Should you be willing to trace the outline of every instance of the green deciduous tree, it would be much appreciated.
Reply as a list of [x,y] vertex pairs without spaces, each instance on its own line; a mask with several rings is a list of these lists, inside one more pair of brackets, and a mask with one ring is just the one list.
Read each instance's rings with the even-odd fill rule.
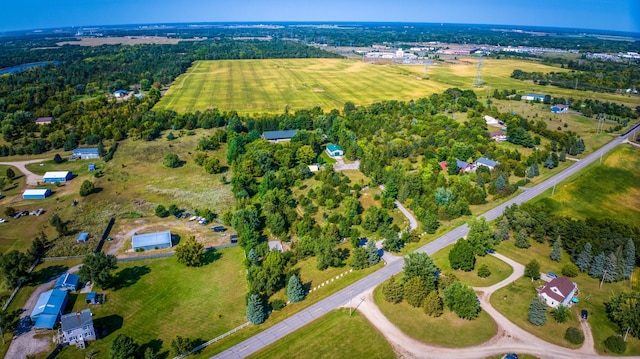
[[565,333],[565,339],[569,342],[575,344],[582,344],[584,341],[584,335],[580,329],[573,327],[568,327]]
[[163,159],[163,164],[165,167],[172,168],[176,168],[180,166],[181,162],[177,154],[173,153],[167,153]]
[[567,263],[569,264],[564,265],[561,271],[562,275],[569,277],[576,277],[579,273],[579,269],[576,265],[572,263]]
[[615,334],[608,337],[606,338],[604,343],[606,348],[615,353],[620,354],[625,353],[627,344],[624,340],[620,335]]
[[491,274],[491,272],[487,264],[482,264],[478,269],[478,276],[482,278],[485,278],[490,276]]
[[421,277],[417,276],[411,278],[404,283],[404,298],[407,302],[409,304],[414,307],[420,307],[424,300],[427,295],[427,290],[424,282]]
[[0,271],[9,286],[14,287],[18,285],[18,283],[28,275],[28,269],[31,264],[29,258],[23,253],[16,250],[13,250],[3,255],[0,254]]
[[57,213],[53,214],[50,220],[50,224],[55,228],[59,236],[63,236],[67,234],[68,230],[66,222],[61,219],[58,215]]
[[194,236],[188,236],[179,243],[175,250],[175,255],[178,262],[186,265],[194,267],[199,266],[203,263],[205,255],[204,250],[203,244],[197,241]]
[[487,254],[487,250],[493,249],[494,240],[493,239],[493,231],[491,227],[484,217],[477,219],[472,219],[469,223],[469,232],[467,236],[467,239],[472,247],[476,255],[483,256]]
[[547,308],[546,304],[537,297],[534,297],[532,300],[528,310],[528,320],[533,324],[538,326],[542,326],[546,323],[547,315]]
[[304,289],[300,280],[294,273],[289,279],[286,292],[288,300],[293,303],[302,301],[304,299],[305,295]]
[[466,271],[470,271],[474,269],[476,259],[475,256],[474,250],[468,240],[461,238],[454,245],[450,251],[448,257],[451,268],[456,270],[459,269]]
[[432,258],[425,253],[419,253],[413,252],[404,258],[404,280],[405,282],[412,278],[417,276],[421,277],[425,284],[425,289],[429,292],[437,288],[437,278],[436,276],[439,271]]
[[191,352],[195,346],[194,341],[186,337],[176,336],[171,342],[171,350],[173,356],[178,356],[183,354],[187,354]]
[[426,314],[433,317],[440,317],[443,313],[443,300],[439,295],[437,289],[429,293],[426,297],[423,302],[423,307]]
[[554,319],[555,321],[559,323],[563,323],[567,321],[570,317],[571,315],[571,311],[568,307],[561,304],[557,307],[552,309],[551,311],[551,315]]
[[262,299],[256,294],[251,294],[248,303],[246,312],[246,316],[249,322],[257,325],[263,323],[266,319],[266,315],[262,301]]
[[636,291],[634,292],[622,292],[612,297],[609,302],[605,303],[606,312],[610,320],[616,323],[621,333],[622,332],[629,328],[629,334],[637,338],[640,338],[640,293]]
[[80,188],[79,194],[83,197],[87,196],[93,193],[95,190],[94,184],[90,181],[88,180],[84,180]]
[[119,334],[112,343],[109,354],[109,359],[135,359],[138,350],[138,346],[131,337],[124,334]]
[[480,305],[475,292],[471,287],[464,284],[462,282],[456,281],[443,290],[444,299],[444,304],[461,318],[464,319],[472,320],[477,318],[481,310]]
[[403,300],[403,296],[404,292],[402,283],[396,280],[395,276],[391,276],[387,283],[383,286],[383,294],[386,301],[396,304],[399,303]]
[[539,262],[535,259],[532,260],[526,264],[525,269],[524,276],[527,277],[531,278],[532,281],[540,278],[540,266]]
[[112,271],[117,269],[117,259],[114,255],[106,254],[102,251],[97,253],[87,255],[83,260],[83,264],[80,268],[79,275],[82,281],[91,281],[100,288],[105,289],[111,285],[113,281]]
[[497,228],[495,234],[495,241],[498,242],[505,241],[503,240],[508,240],[510,236],[510,232],[509,234],[510,229],[509,222],[507,218],[503,216],[498,222],[497,224]]
[[169,212],[164,205],[160,204],[161,205],[156,206],[155,211],[155,215],[161,218],[164,218],[168,216],[169,214]]

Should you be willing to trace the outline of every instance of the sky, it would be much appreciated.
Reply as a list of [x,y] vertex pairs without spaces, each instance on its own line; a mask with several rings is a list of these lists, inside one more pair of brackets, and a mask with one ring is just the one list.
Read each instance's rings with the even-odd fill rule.
[[295,21],[310,22],[421,22],[522,25],[626,31],[640,33],[640,0],[419,0],[122,0],[28,0],[23,1],[9,0],[2,5],[0,15],[0,31],[28,30],[75,26],[164,23],[229,22],[291,22]]

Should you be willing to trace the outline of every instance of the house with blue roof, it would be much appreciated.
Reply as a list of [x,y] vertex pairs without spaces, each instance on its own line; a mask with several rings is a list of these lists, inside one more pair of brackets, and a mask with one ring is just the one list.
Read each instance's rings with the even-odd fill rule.
[[566,113],[568,110],[568,106],[561,104],[557,104],[551,107],[552,114],[553,113]]
[[289,141],[290,141],[293,136],[297,133],[297,130],[285,130],[281,131],[264,131],[261,137],[264,139],[274,143]]
[[79,159],[96,159],[100,158],[98,148],[77,148],[72,151],[72,156]]
[[343,156],[344,156],[344,151],[339,145],[335,144],[329,144],[326,149],[327,154],[332,157]]
[[59,277],[56,281],[54,288],[55,289],[66,291],[77,291],[80,281],[78,276],[74,274],[70,273],[65,273]]
[[168,229],[167,231],[158,232],[143,234],[134,234],[132,238],[132,247],[133,251],[142,251],[160,249],[168,248],[172,247],[171,233]]
[[498,161],[494,161],[484,157],[482,157],[475,161],[476,166],[483,166],[487,167],[491,170],[493,170],[499,163]]
[[61,316],[65,308],[68,299],[66,291],[56,289],[52,289],[41,294],[38,299],[36,304],[33,309],[30,318],[36,329],[53,329],[56,323]]

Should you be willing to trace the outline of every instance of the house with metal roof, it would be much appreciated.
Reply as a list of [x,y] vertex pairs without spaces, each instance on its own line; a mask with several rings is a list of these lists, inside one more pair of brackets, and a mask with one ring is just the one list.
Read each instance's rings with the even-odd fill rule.
[[54,288],[55,289],[66,291],[77,291],[80,281],[78,276],[74,274],[70,273],[65,273],[59,277],[56,281]]
[[551,107],[551,111],[554,113],[566,113],[568,110],[568,106],[561,104],[557,104]]
[[44,199],[49,196],[51,195],[51,190],[47,188],[43,189],[26,189],[23,193],[23,199]]
[[95,159],[100,158],[98,148],[77,148],[73,150],[72,154],[75,158],[84,159]]
[[53,329],[53,328],[64,310],[67,302],[67,293],[68,292],[56,289],[52,289],[41,294],[38,299],[36,304],[33,309],[30,318],[36,329]]
[[344,151],[339,145],[335,144],[329,144],[326,149],[327,154],[332,157],[341,156],[345,155],[344,154]]
[[79,234],[77,238],[77,243],[82,242],[86,242],[88,240],[89,234],[90,233],[84,232],[83,232]]
[[43,181],[47,183],[50,183],[65,182],[71,179],[72,179],[73,176],[71,171],[54,171],[52,172],[46,172],[43,177]]
[[491,170],[493,170],[499,163],[498,161],[494,161],[484,157],[483,157],[476,160],[476,166],[483,166],[487,167]]
[[96,340],[97,338],[94,328],[92,316],[90,309],[81,310],[83,311],[66,314],[61,317],[61,324],[62,342],[77,346],[81,348],[85,348],[85,341]]
[[264,131],[261,137],[266,140],[276,143],[281,142],[290,141],[293,136],[297,133],[297,130],[285,130],[281,131]]
[[132,247],[133,251],[142,251],[158,249],[168,248],[172,247],[171,233],[168,229],[167,231],[158,232],[143,234],[134,234],[132,238]]
[[577,284],[571,281],[568,277],[563,276],[561,277],[555,278],[545,284],[543,288],[539,290],[539,297],[549,306],[554,308],[560,305],[568,306],[570,303],[577,289]]
[[530,93],[521,97],[521,100],[532,101],[540,101],[540,102],[544,101],[545,95],[542,95]]

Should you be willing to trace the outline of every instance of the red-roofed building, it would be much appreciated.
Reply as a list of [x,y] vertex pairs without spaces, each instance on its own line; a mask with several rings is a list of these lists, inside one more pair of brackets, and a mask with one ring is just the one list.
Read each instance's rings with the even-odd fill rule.
[[36,124],[41,125],[46,124],[50,124],[53,120],[53,118],[51,117],[40,117],[35,120],[35,122]]
[[572,299],[577,289],[577,284],[571,281],[568,277],[563,276],[561,277],[555,278],[550,281],[541,289],[539,289],[539,297],[549,306],[555,308],[562,304],[563,305],[568,306]]

